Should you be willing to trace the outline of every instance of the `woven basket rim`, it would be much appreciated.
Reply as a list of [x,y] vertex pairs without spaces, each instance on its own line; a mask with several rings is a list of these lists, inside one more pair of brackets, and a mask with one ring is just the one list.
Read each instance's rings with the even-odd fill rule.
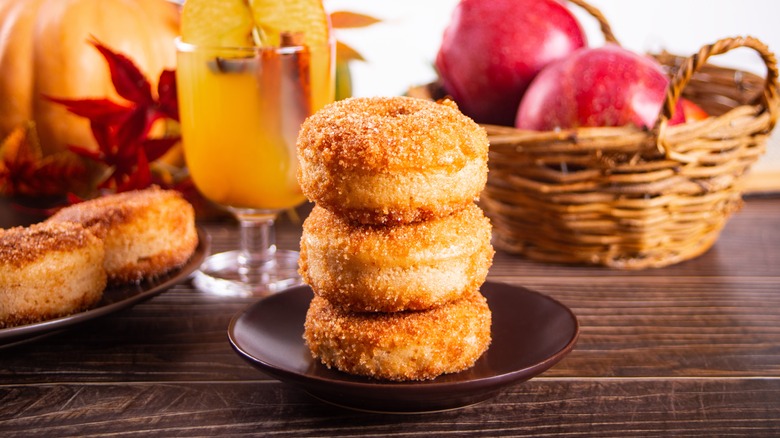
[[[546,262],[597,265],[623,269],[658,268],[693,258],[708,250],[716,241],[728,218],[742,206],[740,178],[765,150],[767,138],[776,124],[779,110],[777,62],[775,56],[763,42],[750,36],[723,38],[686,57],[663,52],[654,56],[669,69],[670,80],[657,121],[652,127],[583,127],[550,131],[521,130],[514,127],[482,124],[490,141],[487,184],[478,202],[493,223],[494,246],[498,249]],[[710,58],[740,48],[747,48],[756,51],[768,68],[765,77],[709,63]],[[668,122],[684,93],[713,110],[707,118],[669,126]],[[439,82],[411,88],[408,95],[437,100],[445,97]],[[602,14],[582,0],[569,0],[583,7],[600,21],[607,43],[618,43]]]

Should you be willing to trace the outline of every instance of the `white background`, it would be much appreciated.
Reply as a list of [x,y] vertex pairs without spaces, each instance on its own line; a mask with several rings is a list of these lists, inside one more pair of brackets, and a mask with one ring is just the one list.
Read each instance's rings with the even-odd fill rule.
[[[366,13],[382,19],[382,23],[366,28],[335,31],[337,38],[361,52],[367,62],[353,62],[353,94],[357,96],[393,95],[403,94],[408,87],[429,82],[435,78],[433,64],[443,31],[458,0],[324,0],[328,11],[345,10]],[[664,49],[678,55],[690,55],[703,46],[724,37],[750,35],[760,39],[774,51],[780,52],[780,0],[592,0],[588,3],[598,8],[607,18],[616,37],[624,47],[641,52],[655,52]],[[715,62],[764,75],[764,64],[751,49],[739,49],[727,55],[712,58]],[[780,166],[780,129],[777,129],[768,147],[769,152],[754,166],[755,170]],[[589,16],[575,5],[571,5],[586,31],[591,46],[600,45],[603,41],[595,19]]]

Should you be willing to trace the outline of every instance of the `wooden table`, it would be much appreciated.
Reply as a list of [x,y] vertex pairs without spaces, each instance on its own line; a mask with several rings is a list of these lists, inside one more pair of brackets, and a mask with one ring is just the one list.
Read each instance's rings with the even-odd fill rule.
[[[780,198],[751,198],[727,226],[715,247],[698,259],[663,269],[629,272],[587,267],[567,267],[541,264],[498,253],[489,279],[530,287],[558,299],[577,314],[583,330],[576,348],[562,362],[533,380],[512,386],[490,401],[455,411],[416,415],[388,415],[353,412],[323,404],[302,391],[265,376],[238,357],[228,343],[226,329],[230,318],[254,300],[220,298],[201,293],[184,283],[132,308],[85,323],[46,339],[0,351],[0,436],[64,436],[68,435],[165,436],[422,436],[665,436],[780,435]],[[232,247],[236,235],[230,223],[207,224],[216,251]],[[279,246],[296,249],[301,225],[286,223],[279,227]]]

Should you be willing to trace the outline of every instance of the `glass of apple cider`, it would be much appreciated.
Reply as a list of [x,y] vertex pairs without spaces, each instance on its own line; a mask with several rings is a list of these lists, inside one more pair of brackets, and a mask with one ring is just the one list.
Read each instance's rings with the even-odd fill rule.
[[177,41],[177,82],[182,139],[188,169],[197,188],[205,197],[229,210],[240,223],[240,249],[210,256],[196,275],[195,284],[199,289],[223,295],[264,295],[300,283],[297,267],[298,252],[277,250],[274,238],[274,222],[280,212],[301,204],[305,199],[297,183],[296,139],[301,124],[307,116],[333,100],[334,91],[333,44],[308,46],[300,34],[284,33],[278,47],[204,47]]

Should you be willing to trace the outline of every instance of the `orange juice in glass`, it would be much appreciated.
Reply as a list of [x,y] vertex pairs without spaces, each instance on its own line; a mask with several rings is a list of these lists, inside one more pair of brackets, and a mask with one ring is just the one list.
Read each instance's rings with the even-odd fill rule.
[[297,166],[295,144],[300,125],[307,116],[334,99],[333,44],[308,46],[300,34],[284,33],[279,47],[204,47],[178,41],[177,83],[182,136],[187,166],[196,186],[205,197],[228,208],[241,223],[241,250],[210,256],[199,272],[195,282],[202,289],[222,294],[260,295],[299,283],[296,252],[276,250],[273,238],[273,222],[279,211],[296,206],[305,200],[296,180]]

